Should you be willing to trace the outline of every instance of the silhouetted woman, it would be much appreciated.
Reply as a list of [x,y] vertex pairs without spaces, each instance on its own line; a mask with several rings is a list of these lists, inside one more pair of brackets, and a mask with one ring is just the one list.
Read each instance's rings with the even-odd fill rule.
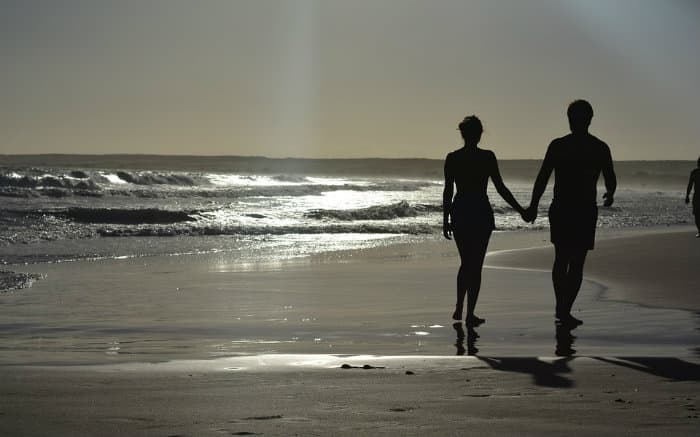
[[[458,249],[461,261],[457,279],[457,300],[453,319],[461,320],[465,295],[467,296],[467,312],[465,320],[467,326],[476,326],[486,321],[476,316],[474,312],[480,290],[482,266],[490,237],[495,226],[493,212],[487,193],[487,181],[491,178],[499,194],[522,216],[524,211],[504,184],[499,171],[496,157],[492,151],[477,148],[483,131],[481,121],[473,115],[465,118],[458,126],[464,141],[464,147],[448,154],[444,163],[445,185],[443,196],[443,235],[449,240],[453,234]],[[454,184],[458,188],[453,200]]]
[[692,201],[693,213],[695,217],[695,223],[698,230],[698,234],[696,234],[696,238],[700,238],[700,195],[699,191],[700,185],[700,157],[697,162],[697,168],[692,171],[690,175],[685,201],[686,204],[690,203],[690,194],[694,186],[694,192]]

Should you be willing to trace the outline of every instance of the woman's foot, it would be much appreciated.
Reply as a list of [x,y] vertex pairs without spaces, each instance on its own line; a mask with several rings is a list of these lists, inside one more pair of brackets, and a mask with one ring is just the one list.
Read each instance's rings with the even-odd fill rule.
[[462,315],[462,309],[458,308],[456,308],[452,316],[452,319],[456,321],[460,321],[461,323]]
[[473,314],[466,316],[465,323],[465,325],[469,327],[475,327],[480,325],[486,322],[486,319],[480,318]]

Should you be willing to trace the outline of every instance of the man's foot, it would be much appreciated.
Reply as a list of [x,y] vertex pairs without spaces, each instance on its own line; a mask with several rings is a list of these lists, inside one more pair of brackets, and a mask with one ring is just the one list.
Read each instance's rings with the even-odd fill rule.
[[583,324],[583,321],[574,317],[570,314],[566,314],[568,315],[561,316],[557,316],[557,319],[556,323],[562,325],[568,326],[571,327],[575,327],[579,326]]
[[453,320],[462,322],[461,321],[462,317],[462,310],[460,309],[456,309],[453,314],[452,317]]
[[469,327],[475,327],[480,325],[486,322],[486,319],[484,319],[472,314],[472,315],[467,316],[465,320],[465,325]]

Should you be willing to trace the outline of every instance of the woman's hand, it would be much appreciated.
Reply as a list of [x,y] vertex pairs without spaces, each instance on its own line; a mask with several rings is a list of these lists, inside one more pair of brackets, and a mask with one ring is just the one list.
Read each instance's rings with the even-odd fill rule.
[[686,196],[685,199],[685,203],[688,204],[690,203],[690,199],[689,196]]
[[537,216],[537,208],[532,205],[531,205],[521,213],[521,216],[525,222],[531,223],[535,223],[534,222]]
[[444,220],[443,223],[443,234],[446,239],[450,240],[452,239],[452,235],[453,227],[451,223],[450,224],[448,220]]

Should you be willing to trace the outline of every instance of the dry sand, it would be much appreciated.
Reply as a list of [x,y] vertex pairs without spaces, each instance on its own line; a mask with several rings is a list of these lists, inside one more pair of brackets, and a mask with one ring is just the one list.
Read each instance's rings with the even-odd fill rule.
[[[139,364],[133,358],[110,365],[17,366],[7,349],[2,356],[5,364],[0,371],[0,436],[142,435],[147,436],[296,435],[489,435],[697,435],[700,427],[697,408],[700,371],[698,355],[614,358],[610,356],[547,358],[536,356],[511,356],[447,357],[454,349],[436,357],[393,356],[329,356],[327,348],[324,353],[243,357]],[[302,295],[304,286],[316,293],[333,283],[352,290],[355,278],[371,296],[385,290],[424,298],[417,302],[402,302],[397,315],[386,311],[392,300],[380,301],[370,317],[381,319],[384,311],[386,326],[414,319],[415,305],[429,313],[451,304],[452,296],[436,297],[453,287],[455,263],[454,246],[433,242],[423,246],[384,249],[382,253],[338,254],[304,264],[275,266],[277,276],[259,272],[245,275],[247,283],[263,282],[269,289],[286,286]],[[608,286],[602,297],[697,311],[699,243],[684,228],[682,233],[646,233],[600,241],[589,259],[587,273]],[[133,265],[113,263],[101,270],[90,264],[90,275],[80,269],[86,265],[56,266],[49,278],[25,293],[57,293],[59,284],[70,300],[70,287],[104,278],[104,287],[110,287],[109,269],[144,287],[167,282],[172,275],[183,274],[201,280],[206,271],[176,271],[182,264],[172,265],[168,274],[135,270]],[[498,274],[498,269],[490,269],[492,287],[508,285],[511,277],[545,282],[551,248],[497,253],[489,257],[488,264],[546,271]],[[16,294],[3,305],[5,322],[13,313],[28,317],[34,309],[34,322],[52,323],[67,315],[57,310],[37,313],[28,295]],[[508,234],[495,237],[492,251],[542,243],[542,235],[533,233],[517,244],[508,244]],[[336,311],[361,312],[368,306],[356,306],[349,296]],[[222,262],[210,281],[222,281],[227,267]],[[220,317],[213,308],[194,321]],[[367,363],[375,368],[339,368],[343,362],[357,367]],[[178,307],[165,305],[163,311],[179,311]],[[618,258],[625,253],[627,262],[609,262]],[[488,323],[499,321],[496,310]],[[108,306],[92,309],[99,315]],[[218,294],[211,292],[214,307]]]

